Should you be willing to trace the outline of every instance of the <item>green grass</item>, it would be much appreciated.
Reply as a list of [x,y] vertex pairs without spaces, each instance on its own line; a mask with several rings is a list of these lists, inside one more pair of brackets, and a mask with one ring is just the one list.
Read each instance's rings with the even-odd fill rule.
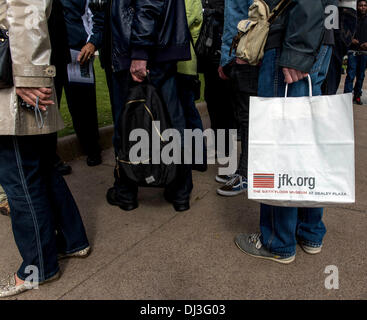
[[[97,56],[94,64],[96,80],[97,107],[98,113],[98,119],[99,127],[102,127],[110,125],[113,123],[108,89],[104,70],[101,67]],[[65,124],[65,128],[59,132],[58,136],[61,137],[73,134],[75,133],[73,126],[72,121],[66,102],[64,93],[61,102],[61,106],[60,110]],[[201,99],[197,102],[204,101],[203,93],[204,83],[203,75],[200,73],[201,87]]]

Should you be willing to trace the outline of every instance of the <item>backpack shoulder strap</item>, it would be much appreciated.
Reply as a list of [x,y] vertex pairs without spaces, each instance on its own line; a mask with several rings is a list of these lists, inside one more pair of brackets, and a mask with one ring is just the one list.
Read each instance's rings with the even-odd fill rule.
[[293,1],[291,0],[281,0],[278,4],[272,11],[269,17],[268,21],[271,25],[279,16],[281,16],[283,13],[289,6]]

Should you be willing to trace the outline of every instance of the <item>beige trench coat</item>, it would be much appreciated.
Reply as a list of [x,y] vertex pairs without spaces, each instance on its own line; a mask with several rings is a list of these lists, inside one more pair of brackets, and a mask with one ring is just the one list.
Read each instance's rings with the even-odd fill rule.
[[9,30],[9,40],[13,66],[14,87],[7,89],[0,89],[0,135],[31,135],[46,134],[58,131],[64,127],[63,122],[57,107],[57,100],[53,89],[55,105],[49,106],[47,112],[42,112],[44,120],[44,126],[40,129],[37,124],[34,112],[25,110],[18,105],[18,98],[15,92],[15,87],[47,87],[53,88],[53,78],[56,72],[54,67],[50,65],[51,50],[48,32],[47,20],[50,15],[52,0],[0,0],[0,27]]

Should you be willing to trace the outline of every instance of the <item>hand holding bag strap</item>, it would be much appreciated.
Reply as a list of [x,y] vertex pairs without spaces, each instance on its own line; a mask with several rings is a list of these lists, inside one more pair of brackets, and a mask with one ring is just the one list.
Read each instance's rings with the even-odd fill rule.
[[[308,77],[309,89],[309,97],[312,97],[313,96],[312,85],[312,81],[310,75],[306,76]],[[288,94],[288,83],[286,84],[285,93],[285,98],[287,98]],[[303,79],[299,81],[305,80]]]

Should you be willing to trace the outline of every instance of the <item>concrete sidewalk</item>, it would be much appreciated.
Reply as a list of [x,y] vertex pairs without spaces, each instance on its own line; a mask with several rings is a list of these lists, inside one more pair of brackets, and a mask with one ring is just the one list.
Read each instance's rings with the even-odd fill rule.
[[[328,230],[321,254],[314,256],[307,255],[298,246],[296,261],[286,266],[248,256],[239,251],[232,240],[238,232],[253,232],[259,230],[259,204],[246,199],[245,195],[229,198],[217,196],[216,189],[219,185],[214,181],[217,167],[211,165],[206,173],[194,173],[194,189],[192,195],[191,210],[177,214],[170,205],[163,200],[163,190],[141,188],[139,195],[139,209],[127,213],[106,203],[105,196],[107,189],[112,186],[114,161],[112,148],[103,152],[103,164],[94,168],[86,167],[84,156],[71,162],[74,171],[67,180],[81,211],[93,251],[89,258],[83,260],[73,259],[61,261],[62,277],[59,281],[42,286],[38,289],[20,295],[15,299],[367,299],[367,187],[367,106],[355,106],[356,158],[356,204],[325,209],[325,223]],[[16,271],[21,261],[12,234],[10,222],[7,217],[0,216],[0,276]],[[325,268],[331,265],[337,266],[339,271],[339,290],[329,290],[325,289]]]

